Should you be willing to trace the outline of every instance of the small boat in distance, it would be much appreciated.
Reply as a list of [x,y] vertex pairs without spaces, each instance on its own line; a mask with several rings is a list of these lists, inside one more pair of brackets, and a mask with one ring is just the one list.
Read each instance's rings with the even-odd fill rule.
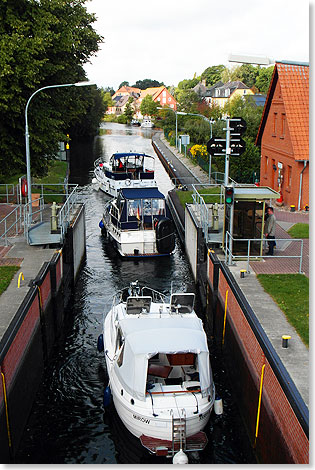
[[119,190],[123,188],[139,188],[154,187],[158,185],[155,179],[154,168],[155,170],[155,161],[154,157],[141,153],[130,152],[126,153],[116,153],[111,156],[109,162],[105,161],[105,157],[101,157],[94,162],[94,174],[95,176],[92,181],[100,189],[106,193],[114,197],[118,196]]
[[153,122],[152,122],[150,117],[145,117],[141,123],[141,127],[144,128],[153,128],[154,126]]
[[177,453],[202,451],[207,443],[207,436],[203,431],[209,419],[215,401],[215,389],[210,362],[206,335],[201,321],[194,311],[195,294],[191,293],[172,293],[168,302],[164,295],[148,287],[142,287],[135,281],[114,296],[112,308],[108,313],[104,311],[103,332],[98,339],[98,349],[105,352],[105,358],[109,380],[109,384],[104,393],[104,406],[108,406],[111,397],[118,414],[123,423],[132,434],[139,438],[143,446],[158,456],[176,457]]
[[157,187],[151,188],[127,188],[120,190],[118,197],[106,203],[104,213],[99,225],[101,229],[102,235],[109,239],[122,257],[131,258],[162,256],[170,255],[175,248],[175,239],[174,226],[170,216],[164,195],[159,191]]

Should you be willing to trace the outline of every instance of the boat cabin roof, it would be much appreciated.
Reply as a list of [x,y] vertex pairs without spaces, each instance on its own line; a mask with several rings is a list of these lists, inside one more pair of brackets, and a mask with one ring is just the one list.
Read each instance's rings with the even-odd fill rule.
[[155,187],[151,187],[153,188],[125,188],[121,189],[120,193],[123,197],[125,199],[165,199],[165,196]]
[[145,390],[147,377],[148,359],[159,353],[171,354],[186,353],[193,353],[197,355],[200,379],[200,386],[203,393],[210,387],[209,349],[208,349],[206,336],[202,326],[202,322],[197,316],[179,315],[171,315],[165,318],[152,318],[148,315],[139,318],[134,315],[118,321],[124,338],[124,349],[122,363],[115,365],[115,371],[122,384],[131,395],[140,400],[145,400],[146,392]]
[[116,153],[112,155],[111,159],[115,159],[114,160],[123,158],[128,157],[142,157],[154,159],[154,157],[152,156],[147,155],[144,153],[140,153],[130,152],[128,153]]

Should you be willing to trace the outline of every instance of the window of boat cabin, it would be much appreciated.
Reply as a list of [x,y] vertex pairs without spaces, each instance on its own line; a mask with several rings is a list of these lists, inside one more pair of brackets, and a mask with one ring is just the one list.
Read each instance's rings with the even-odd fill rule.
[[158,215],[165,215],[165,201],[162,199],[152,199],[152,214],[153,216]]
[[141,200],[139,199],[130,200],[132,199],[128,200],[128,217],[138,217],[140,218],[142,214]]

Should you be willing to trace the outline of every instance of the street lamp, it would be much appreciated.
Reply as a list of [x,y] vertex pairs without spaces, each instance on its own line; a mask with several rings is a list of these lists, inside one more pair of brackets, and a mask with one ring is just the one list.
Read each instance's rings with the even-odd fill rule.
[[29,207],[30,219],[32,222],[32,205],[31,182],[30,159],[29,137],[28,120],[27,113],[30,102],[35,95],[41,91],[47,89],[60,87],[81,86],[88,86],[96,84],[86,81],[74,83],[69,84],[65,84],[51,85],[43,87],[35,91],[30,97],[27,102],[25,110],[25,132],[26,154],[27,178],[27,191]]
[[264,65],[271,65],[275,63],[275,61],[274,60],[264,56],[252,56],[248,55],[236,54],[231,53],[228,57],[228,61],[231,62],[241,63],[245,64]]

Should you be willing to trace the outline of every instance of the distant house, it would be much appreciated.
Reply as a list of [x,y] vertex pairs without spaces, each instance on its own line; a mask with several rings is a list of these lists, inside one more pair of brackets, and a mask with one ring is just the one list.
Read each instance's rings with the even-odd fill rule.
[[148,95],[152,96],[153,101],[157,103],[161,106],[167,106],[175,111],[177,108],[177,103],[175,99],[167,89],[164,85],[159,87],[154,87],[148,88],[144,90],[141,90],[141,93],[139,97],[136,101],[136,107],[137,109],[136,114],[138,119],[142,119],[140,108],[142,100]]
[[203,80],[196,85],[192,90],[210,106],[214,105],[222,107],[229,101],[233,99],[237,96],[246,97],[250,95],[254,95],[253,91],[241,81],[230,81],[224,84],[221,80],[210,87],[206,88],[205,80]]
[[[124,114],[125,109],[130,97],[131,96],[125,95],[121,96],[117,96],[112,98],[113,104],[113,106],[108,108],[107,113],[108,114],[114,114],[118,116],[119,115]],[[132,103],[131,105],[133,107],[134,107]]]
[[294,205],[298,210],[303,209],[305,205],[309,205],[309,65],[305,63],[287,62],[276,62],[255,144],[261,146],[260,184],[281,191],[285,205],[289,206]]
[[232,100],[238,96],[245,97],[249,95],[254,95],[253,91],[246,85],[240,81],[230,81],[220,86],[215,86],[212,91],[211,96],[210,105],[216,105],[222,107],[228,102]]
[[134,87],[126,86],[122,86],[122,87],[118,89],[115,93],[112,98],[114,99],[115,98],[118,96],[134,96],[132,97],[137,98],[139,97],[142,90],[138,88]]

